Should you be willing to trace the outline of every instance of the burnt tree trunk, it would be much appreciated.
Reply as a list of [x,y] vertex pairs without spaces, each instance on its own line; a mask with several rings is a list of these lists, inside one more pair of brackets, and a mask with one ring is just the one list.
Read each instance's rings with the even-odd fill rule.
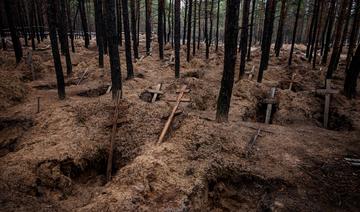
[[210,15],[209,19],[210,19],[209,36],[209,48],[212,44],[213,26],[213,12],[214,4],[214,0],[211,0],[210,11]]
[[197,0],[194,0],[194,11],[193,9],[194,13],[193,11],[194,16],[193,21],[193,49],[192,53],[194,57],[196,53],[196,21],[197,15],[196,17],[197,11]]
[[329,9],[329,20],[325,39],[324,50],[322,58],[321,64],[324,65],[327,63],[327,60],[330,49],[331,39],[333,28],[333,27],[335,20],[335,12],[336,0],[331,0],[330,6]]
[[281,9],[279,21],[277,35],[275,45],[275,51],[276,57],[279,57],[280,51],[282,47],[283,43],[283,30],[287,11],[286,10],[286,0],[281,0]]
[[244,76],[245,72],[246,58],[247,51],[248,33],[249,15],[250,5],[250,1],[252,0],[244,0],[243,9],[242,25],[240,47],[240,66],[239,79],[240,79]]
[[162,61],[164,57],[164,38],[163,40],[164,34],[163,24],[164,18],[164,11],[165,13],[164,6],[164,0],[159,0],[158,3],[158,38],[159,52],[159,56]]
[[358,45],[358,46],[350,64],[349,68],[346,72],[346,75],[344,85],[344,95],[350,99],[354,98],[356,96],[356,92],[357,82],[359,76],[360,70],[360,45]]
[[204,4],[205,10],[204,8],[205,12],[204,29],[204,33],[206,48],[206,59],[209,59],[209,44],[208,27],[208,0],[205,0],[205,6]]
[[66,0],[66,5],[67,19],[69,28],[70,36],[71,44],[72,52],[75,53],[74,38],[74,32],[72,26],[71,13],[70,4],[70,0]]
[[146,4],[146,53],[148,56],[151,55],[151,48],[152,30],[152,25],[151,12],[152,0],[145,0]]
[[79,9],[81,20],[83,31],[84,32],[85,46],[87,48],[89,47],[90,39],[89,40],[88,26],[86,14],[85,9],[85,5],[84,0],[78,0],[79,5]]
[[185,45],[185,41],[187,33],[186,35],[186,31],[187,24],[188,14],[188,8],[189,0],[185,0],[185,10],[184,23],[183,32],[183,36],[182,45]]
[[135,60],[138,59],[139,55],[138,54],[137,34],[136,22],[135,1],[133,0],[130,1],[131,24],[132,38],[133,44],[134,58]]
[[57,33],[57,16],[58,0],[48,0],[47,3],[47,11],[49,31],[50,38],[54,63],[55,70],[56,74],[58,92],[58,96],[60,100],[65,99],[65,86],[63,72],[62,68],[60,55],[58,46]]
[[266,10],[264,23],[264,27],[262,41],[262,51],[260,64],[258,78],[257,82],[262,82],[263,74],[264,70],[266,70],[268,65],[269,58],[270,52],[271,42],[273,29],[274,19],[276,8],[276,0],[268,0],[266,4]]
[[94,0],[95,16],[96,37],[96,39],[99,55],[99,67],[102,68],[104,67],[104,44],[103,31],[104,29],[102,24],[103,20],[103,13],[102,9],[103,7],[102,0]]
[[253,37],[254,22],[255,8],[256,4],[256,0],[253,0],[252,5],[251,19],[250,23],[250,27],[249,42],[247,53],[247,60],[251,61],[251,49]]
[[314,3],[312,15],[311,22],[308,35],[308,40],[306,52],[306,58],[308,58],[309,57],[312,40],[312,37],[314,28],[316,28],[315,23],[316,9],[317,1],[319,0],[313,0],[315,1]]
[[169,4],[168,19],[168,26],[169,32],[168,30],[167,39],[169,43],[171,38],[172,32],[172,16],[171,18],[173,6],[172,5],[172,0],[170,0]]
[[228,115],[230,107],[231,98],[234,81],[235,67],[236,62],[237,46],[238,33],[239,29],[238,25],[238,21],[240,4],[240,0],[227,0],[226,11],[225,31],[224,36],[224,64],[223,73],[219,95],[217,102],[217,109],[216,118],[217,122],[224,122],[228,120]]
[[199,19],[198,17],[198,40],[197,47],[198,51],[200,49],[201,35],[201,10],[202,0],[200,0],[199,4],[198,15]]
[[[118,35],[119,41],[119,45],[122,46],[123,42],[123,31],[122,29],[123,25],[122,14],[121,16],[122,12],[122,0],[116,0],[116,6],[117,22]],[[125,29],[124,30],[125,32]]]
[[188,21],[187,38],[187,62],[191,61],[190,60],[191,46],[191,28],[192,12],[192,4],[193,4],[192,0],[188,0]]
[[122,6],[123,22],[125,37],[125,47],[127,71],[127,79],[130,79],[134,77],[132,60],[131,47],[131,39],[129,21],[128,2],[128,0],[122,0]]
[[353,56],[353,51],[356,45],[358,35],[359,35],[360,16],[360,1],[356,1],[355,7],[353,20],[351,32],[349,40],[349,46],[346,61],[346,69],[348,69],[352,58]]
[[314,21],[314,25],[311,36],[311,40],[309,49],[310,49],[308,57],[308,61],[311,62],[314,53],[315,45],[317,30],[320,26],[318,26],[319,24],[319,19],[320,1],[322,0],[318,0],[316,1],[315,2],[315,6]]
[[292,38],[292,42],[291,47],[290,54],[288,62],[288,66],[291,66],[292,62],[292,60],[294,48],[296,37],[297,32],[298,24],[299,19],[300,11],[302,0],[298,0],[298,2],[295,21],[293,32]]
[[68,32],[67,27],[68,29],[67,22],[68,21],[63,21],[63,18],[66,18],[66,8],[65,1],[61,0],[63,1],[60,1],[58,16],[58,32],[61,46],[63,53],[64,57],[65,56],[67,72],[67,76],[70,76],[72,73],[72,66],[70,53],[69,48],[67,32]]
[[113,0],[105,0],[106,16],[106,25],[107,37],[109,52],[110,65],[111,69],[112,91],[112,99],[114,100],[116,99],[118,94],[122,89],[121,74],[121,70],[119,54],[118,47],[118,37],[116,29],[116,20],[115,1]]
[[175,78],[179,78],[180,76],[180,38],[181,34],[180,29],[180,0],[175,0],[174,9],[175,21],[174,34],[175,52]]
[[217,16],[216,31],[216,41],[215,46],[216,44],[215,48],[216,52],[218,51],[219,37],[219,29],[220,13],[220,0],[217,0]]
[[19,39],[18,33],[16,29],[14,19],[13,21],[14,1],[12,0],[4,0],[4,6],[6,13],[7,20],[10,31],[11,39],[12,39],[13,47],[15,53],[16,61],[17,65],[21,61],[22,57],[23,56],[21,43]]

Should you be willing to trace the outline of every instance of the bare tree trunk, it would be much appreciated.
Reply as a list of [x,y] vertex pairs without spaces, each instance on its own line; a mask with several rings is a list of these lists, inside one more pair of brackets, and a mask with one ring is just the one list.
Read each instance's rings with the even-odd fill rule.
[[296,15],[294,27],[293,31],[292,40],[291,48],[290,53],[288,64],[288,66],[291,66],[293,54],[294,48],[294,46],[296,38],[298,23],[299,19],[300,11],[302,0],[298,0],[297,10]]
[[248,34],[249,16],[250,4],[251,0],[244,0],[243,8],[242,27],[241,33],[240,50],[240,66],[239,79],[240,79],[244,76],[245,72],[246,58],[247,50]]
[[125,47],[127,71],[127,79],[130,79],[134,77],[132,60],[131,49],[131,39],[129,23],[128,1],[129,0],[122,0],[122,6],[123,22],[125,37]]
[[239,32],[238,21],[240,4],[240,0],[227,0],[226,11],[225,32],[224,45],[224,64],[223,73],[219,95],[217,102],[217,109],[216,118],[217,122],[226,122],[228,119],[228,114],[229,112],[231,99],[234,80],[237,49],[238,30]]
[[185,45],[185,41],[187,33],[186,35],[186,31],[187,24],[188,14],[188,8],[189,0],[185,0],[185,12],[184,23],[183,32],[183,36],[182,45]]
[[66,5],[67,19],[69,28],[70,36],[71,44],[72,52],[75,53],[74,38],[74,34],[72,26],[71,13],[70,7],[70,3],[69,1],[71,0],[66,0]]
[[358,46],[350,64],[349,68],[346,72],[346,76],[344,84],[344,92],[345,96],[351,99],[355,97],[357,93],[356,94],[357,81],[359,76],[360,70],[360,45],[358,45]]
[[162,61],[164,57],[164,46],[163,48],[164,42],[163,36],[164,34],[163,29],[163,25],[164,9],[164,0],[159,0],[158,3],[158,36],[159,52],[159,56]]
[[60,1],[60,5],[58,14],[58,32],[60,40],[61,47],[63,50],[64,56],[65,56],[67,71],[67,76],[70,76],[72,73],[72,66],[69,48],[67,32],[68,32],[67,28],[67,21],[64,21],[61,19],[66,18],[66,8],[65,1]]
[[206,59],[209,59],[209,47],[210,47],[209,45],[210,41],[209,43],[208,28],[208,0],[205,0],[205,20],[204,33],[206,48]]
[[346,69],[348,69],[352,58],[353,56],[353,52],[354,48],[356,45],[356,41],[359,34],[360,20],[360,1],[356,1],[355,6],[354,14],[353,19],[352,27],[350,36],[349,41],[349,46],[346,61]]
[[276,57],[279,57],[280,51],[282,47],[283,43],[283,31],[286,15],[287,11],[286,10],[286,0],[281,0],[281,9],[279,21],[277,35],[275,45],[275,49]]
[[123,40],[123,31],[122,29],[123,25],[122,14],[121,16],[122,12],[122,5],[121,1],[123,0],[116,0],[116,6],[117,22],[118,35],[119,41],[119,45],[122,46]]
[[193,4],[192,0],[188,0],[188,21],[187,38],[187,62],[190,62],[191,44],[191,28],[192,12],[192,4]]
[[193,27],[193,51],[192,53],[194,57],[196,53],[196,19],[197,15],[196,17],[197,11],[197,0],[194,0],[194,12]]
[[257,0],[253,0],[252,5],[251,19],[250,24],[250,29],[249,42],[247,54],[247,60],[251,61],[251,49],[253,37],[254,20],[255,11],[256,1]]
[[146,54],[149,56],[151,53],[151,48],[152,30],[152,23],[151,14],[152,4],[152,0],[145,0],[146,4]]
[[214,48],[216,48],[216,52],[218,51],[219,37],[219,27],[220,11],[220,0],[217,0],[217,16],[216,31],[216,45],[215,43],[216,47]]
[[175,0],[174,8],[175,16],[174,38],[175,48],[175,78],[179,78],[180,76],[180,26],[180,0]]
[[333,27],[335,20],[335,12],[336,0],[331,0],[329,11],[329,21],[327,29],[325,42],[324,47],[324,52],[322,58],[322,65],[325,65],[327,62],[327,60],[330,48],[332,31],[333,31]]
[[96,39],[99,55],[99,67],[102,68],[104,67],[104,44],[103,31],[104,31],[102,23],[103,21],[103,14],[102,7],[103,9],[102,0],[94,0],[95,16],[96,37]]
[[89,46],[90,41],[89,37],[88,28],[87,18],[86,16],[84,0],[78,0],[79,6],[80,15],[83,29],[85,41],[85,47],[88,48]]
[[130,2],[131,20],[131,21],[132,39],[133,43],[134,59],[138,59],[139,57],[138,52],[137,35],[136,21],[135,2],[136,1],[132,0]]
[[199,4],[198,17],[199,15],[198,22],[198,43],[197,47],[198,51],[200,49],[201,35],[201,10],[202,0],[200,0]]

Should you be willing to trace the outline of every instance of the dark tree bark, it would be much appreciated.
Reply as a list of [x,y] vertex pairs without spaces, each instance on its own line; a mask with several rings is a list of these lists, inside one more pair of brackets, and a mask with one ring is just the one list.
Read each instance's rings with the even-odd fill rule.
[[166,1],[164,0],[163,6],[164,10],[162,16],[163,14],[163,37],[164,45],[167,44],[168,40],[167,42],[167,29],[166,24],[167,26],[166,10]]
[[[116,10],[117,18],[117,27],[118,31],[119,45],[122,46],[123,42],[123,32],[122,28],[123,26],[122,21],[123,23],[122,18],[122,14],[121,16],[122,12],[122,0],[116,0],[116,6],[117,12]],[[125,29],[124,30],[125,32]]]
[[175,0],[174,9],[175,21],[174,34],[175,52],[175,78],[179,78],[180,76],[180,38],[181,34],[180,25],[180,0]]
[[84,0],[78,0],[79,5],[79,9],[81,20],[83,31],[84,32],[85,46],[87,48],[89,47],[90,39],[89,40],[88,26],[86,14],[85,9],[85,5]]
[[197,47],[198,51],[200,49],[201,35],[201,10],[202,0],[200,0],[199,4],[198,15],[199,19],[198,17],[198,43]]
[[323,64],[321,65],[325,65],[327,62],[328,55],[330,50],[331,38],[332,33],[333,29],[333,27],[335,20],[335,12],[336,0],[331,0],[331,1],[329,9],[329,20],[326,35],[324,47],[324,50],[321,63]]
[[[7,49],[7,45],[5,39],[5,25],[3,21],[3,17],[1,13],[0,18],[0,34],[2,45],[3,50],[6,50]],[[2,5],[2,3],[4,2],[0,2],[1,7]]]
[[259,70],[258,79],[257,81],[261,83],[262,82],[263,74],[264,70],[266,70],[268,65],[269,57],[270,53],[271,41],[273,29],[274,19],[276,8],[276,0],[268,0],[266,4],[266,11],[264,23],[264,28],[262,42],[262,52]]
[[322,1],[318,4],[320,4],[320,13],[318,15],[320,16],[318,22],[319,27],[318,27],[315,37],[315,41],[313,49],[314,49],[313,56],[314,54],[313,59],[313,69],[317,68],[316,67],[316,62],[318,47],[320,33],[322,26],[322,18],[324,5],[324,1]]
[[191,61],[190,60],[191,46],[191,28],[192,12],[192,6],[193,2],[192,0],[188,0],[188,21],[187,38],[187,62]]
[[252,5],[251,19],[250,23],[250,27],[249,42],[247,53],[247,58],[250,62],[251,58],[251,50],[253,35],[254,22],[255,8],[256,4],[256,0],[253,0]]
[[204,29],[204,33],[206,48],[206,59],[209,59],[209,44],[208,27],[208,0],[205,0],[205,6],[204,4],[205,10],[204,8],[205,12]]
[[96,37],[96,39],[99,55],[99,67],[102,68],[104,67],[104,43],[103,30],[104,32],[103,23],[103,13],[102,9],[103,7],[102,0],[94,0],[95,16]]
[[238,30],[238,21],[240,4],[240,0],[227,0],[226,11],[226,15],[224,39],[224,64],[223,73],[219,95],[217,102],[217,109],[216,118],[217,122],[224,122],[228,120],[228,116],[230,105],[231,99],[234,80],[235,69],[237,49]]
[[106,31],[108,27],[107,26],[107,11],[106,4],[105,0],[102,0],[103,11],[102,16],[103,16],[101,20],[102,20],[102,30],[103,28],[102,33],[103,33],[102,35],[104,43],[104,54],[108,54],[109,45],[108,44],[108,36],[107,31]]
[[122,0],[122,6],[123,22],[125,37],[125,47],[126,55],[127,73],[127,79],[130,79],[134,77],[132,60],[131,47],[131,39],[129,23],[128,1],[129,0]]
[[216,45],[215,43],[216,47],[214,48],[216,48],[216,52],[218,51],[219,37],[219,27],[220,11],[220,0],[217,0],[217,16],[216,31]]
[[310,49],[308,57],[308,61],[311,62],[313,57],[315,47],[315,43],[316,39],[317,30],[319,27],[319,19],[320,1],[322,0],[316,0],[315,3],[314,23],[314,25],[311,36],[311,40],[309,49]]
[[13,6],[14,2],[13,0],[4,0],[4,7],[6,12],[7,20],[10,31],[11,38],[13,43],[13,48],[15,53],[16,61],[17,65],[21,60],[23,55],[22,50],[21,42],[20,42],[19,38],[15,25],[13,18],[14,4]]
[[315,21],[316,16],[316,12],[317,4],[318,0],[313,0],[315,1],[314,3],[312,15],[310,27],[308,35],[308,42],[306,52],[306,58],[308,58],[310,53],[310,51],[312,40],[313,31],[316,30],[313,28],[316,28]]
[[139,46],[139,42],[140,38],[139,40],[140,36],[139,38],[140,34],[140,5],[141,1],[139,0],[137,0],[136,8],[137,14],[136,12],[137,16],[136,14],[137,18],[137,44],[136,42],[137,49]]
[[187,22],[188,16],[188,8],[189,0],[185,0],[185,14],[184,21],[183,34],[183,38],[182,42],[183,44],[181,45],[185,45],[186,33]]
[[61,46],[64,57],[65,56],[67,72],[67,76],[70,76],[72,73],[72,66],[70,53],[69,48],[67,32],[68,32],[67,27],[68,29],[67,22],[68,21],[63,21],[63,18],[66,18],[66,8],[65,1],[61,0],[63,1],[60,1],[60,5],[58,15],[58,32]]
[[209,48],[212,44],[213,26],[213,14],[214,4],[214,0],[211,0],[210,11],[210,18],[209,16],[210,21],[209,34],[209,44],[208,42]]
[[193,12],[194,10],[193,26],[193,51],[192,53],[194,57],[196,53],[196,22],[197,6],[197,0],[194,0],[194,8]]
[[134,58],[135,60],[138,59],[139,55],[138,54],[137,34],[136,21],[135,2],[136,1],[132,0],[130,2],[131,18],[131,22],[132,38],[133,44]]
[[240,48],[240,66],[239,79],[240,79],[244,76],[245,72],[246,58],[247,51],[248,33],[249,18],[250,2],[252,0],[244,0],[243,10],[242,25],[241,35]]
[[158,36],[159,52],[159,56],[162,61],[164,57],[164,38],[163,40],[164,32],[163,26],[164,12],[165,12],[164,7],[164,0],[159,0],[158,3]]
[[349,40],[349,46],[346,61],[346,69],[348,69],[350,64],[350,62],[353,56],[353,51],[356,45],[358,34],[359,36],[360,18],[360,1],[356,1],[355,4],[355,8],[353,18],[353,20],[351,32]]
[[293,32],[292,38],[292,42],[291,47],[290,54],[288,62],[288,66],[291,66],[292,62],[292,60],[294,48],[296,37],[297,32],[298,24],[299,19],[300,11],[302,0],[298,0],[298,2],[295,21]]
[[344,84],[344,92],[345,96],[351,99],[355,97],[357,93],[356,94],[357,81],[359,76],[360,70],[360,45],[358,45],[358,46],[350,64],[349,68],[346,72],[346,76]]
[[34,0],[33,4],[34,18],[35,25],[36,35],[37,41],[39,44],[41,40],[40,37],[40,33],[39,22],[39,18],[38,14],[39,16],[37,9],[37,2],[38,1]]
[[170,42],[170,38],[172,34],[172,16],[171,18],[173,8],[172,4],[172,0],[170,0],[169,4],[168,19],[168,27],[169,31],[167,35],[167,39],[169,43]]
[[280,51],[282,47],[283,43],[283,31],[286,15],[287,11],[286,10],[286,0],[281,0],[281,9],[279,21],[277,35],[275,45],[275,49],[276,57],[279,57]]
[[72,23],[71,17],[70,0],[66,0],[66,5],[67,19],[69,28],[70,36],[71,44],[72,52],[75,53],[74,36],[73,28],[71,27]]
[[121,73],[121,69],[119,56],[118,45],[118,37],[116,29],[116,20],[115,1],[113,0],[105,0],[106,16],[106,27],[108,44],[109,52],[110,65],[111,69],[112,91],[112,97],[114,101],[117,98],[118,92],[122,90]]
[[60,100],[65,99],[65,86],[64,79],[61,62],[57,38],[57,27],[56,29],[57,23],[57,16],[58,0],[47,0],[47,4],[48,8],[47,9],[48,17],[49,33],[51,42],[52,52],[54,63],[56,75],[58,92],[58,96]]
[[[37,3],[37,9],[38,13],[39,25],[40,35],[41,41],[43,41],[45,37],[44,23],[43,12],[43,6],[42,8],[41,4]],[[72,26],[71,25],[71,23],[68,23],[68,26]],[[70,28],[72,27],[68,27]]]
[[145,0],[146,4],[146,53],[148,56],[151,55],[151,48],[152,30],[152,20],[151,18],[152,0]]
[[34,4],[34,0],[32,0],[29,2],[30,6],[29,10],[30,24],[30,29],[31,37],[30,35],[31,41],[32,50],[34,50],[36,49],[35,42],[35,17]]
[[[26,20],[24,20],[26,16],[27,15],[21,15],[19,18],[20,25],[22,34],[24,38],[25,47],[26,46],[28,46],[27,33],[25,28]],[[23,0],[22,2],[21,0],[17,2],[17,10],[18,14],[26,14],[25,12],[23,13]],[[1,20],[2,16],[1,14],[0,16],[0,24],[2,24]]]
[[334,72],[337,68],[340,57],[341,51],[341,46],[342,32],[346,16],[348,4],[349,0],[343,0],[341,3],[339,18],[336,26],[334,38],[333,49],[330,61],[328,67],[326,77],[327,79],[331,79]]

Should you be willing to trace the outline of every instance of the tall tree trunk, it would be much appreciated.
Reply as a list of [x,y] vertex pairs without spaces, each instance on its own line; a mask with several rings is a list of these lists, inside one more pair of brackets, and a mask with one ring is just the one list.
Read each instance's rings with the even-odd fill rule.
[[257,0],[253,0],[252,5],[251,19],[250,23],[250,27],[249,42],[247,53],[247,58],[250,62],[251,58],[251,49],[253,37],[254,20],[255,11],[256,1]]
[[205,0],[205,6],[203,7],[205,7],[204,11],[205,9],[205,14],[204,33],[206,48],[206,59],[209,59],[209,44],[208,27],[208,0]]
[[275,49],[276,57],[279,57],[280,51],[282,47],[283,41],[283,31],[286,15],[286,0],[281,0],[281,9],[279,21],[277,35],[275,45]]
[[201,10],[202,0],[200,0],[199,4],[198,15],[199,19],[198,17],[198,43],[197,47],[198,51],[200,49],[201,35]]
[[302,0],[298,0],[298,2],[295,21],[293,32],[292,38],[292,42],[291,47],[290,54],[288,62],[288,66],[291,66],[293,54],[294,48],[294,46],[296,38],[298,23],[299,19],[300,11]]
[[308,61],[311,62],[312,60],[313,55],[314,51],[315,47],[314,49],[316,39],[317,29],[319,28],[318,23],[319,25],[319,19],[320,1],[322,0],[316,0],[315,3],[314,23],[314,27],[312,31],[311,37],[310,50],[308,57]]
[[64,79],[61,62],[58,45],[56,28],[57,24],[57,16],[58,0],[47,0],[47,7],[49,31],[50,38],[51,42],[52,52],[54,63],[56,75],[58,92],[58,96],[60,100],[65,99],[65,86]]
[[235,69],[237,49],[237,43],[239,27],[238,26],[238,21],[240,4],[240,0],[227,0],[226,9],[226,15],[224,39],[224,63],[223,73],[219,95],[217,102],[217,109],[216,118],[217,122],[224,122],[228,120],[228,114],[229,112],[231,99],[234,80]]
[[164,0],[159,0],[158,3],[158,36],[159,52],[159,56],[162,61],[164,57],[164,41],[163,37],[164,35],[163,22],[165,10],[164,9]]
[[172,0],[170,0],[169,4],[168,19],[168,27],[169,31],[167,35],[167,39],[170,43],[170,39],[172,32],[172,16],[171,18],[173,6],[172,5]]
[[[19,18],[20,25],[22,34],[24,38],[25,47],[26,46],[28,46],[27,35],[25,27],[26,20],[24,20],[25,15],[21,15]],[[23,2],[24,1],[20,0],[17,3],[17,10],[18,14],[23,14],[23,5],[22,7]],[[1,20],[2,17],[0,17],[0,20]],[[2,24],[1,21],[0,22],[0,24]],[[26,14],[25,12],[24,14]],[[2,16],[1,14],[0,16]]]
[[39,44],[41,40],[40,37],[40,33],[39,22],[39,18],[37,8],[37,2],[38,1],[34,0],[33,4],[34,18],[35,25],[36,35],[37,41]]
[[323,65],[325,65],[327,62],[328,55],[330,50],[331,39],[333,28],[333,27],[335,20],[335,12],[336,0],[331,0],[330,6],[329,9],[329,21],[326,34],[325,42],[324,46],[324,50],[321,63]]
[[122,90],[121,73],[121,69],[119,56],[118,45],[118,37],[116,29],[116,21],[115,0],[105,0],[106,16],[106,27],[108,44],[109,52],[110,65],[111,69],[112,91],[112,99],[114,100],[117,98],[118,92]]
[[309,57],[312,40],[312,37],[314,28],[316,28],[315,23],[316,12],[316,8],[317,2],[319,0],[313,0],[315,1],[314,3],[312,15],[311,22],[308,34],[308,42],[306,52],[306,58],[308,58]]
[[213,26],[213,14],[214,4],[214,0],[211,0],[210,11],[210,15],[209,19],[210,19],[209,36],[209,48],[212,44]]
[[175,21],[174,34],[175,52],[175,78],[179,78],[180,76],[180,38],[181,34],[180,25],[180,0],[175,0],[174,9]]
[[139,55],[138,54],[137,35],[136,20],[135,3],[135,1],[133,0],[130,1],[131,20],[131,22],[132,38],[133,44],[134,58],[135,60],[138,59]]
[[34,0],[32,0],[29,2],[30,6],[29,11],[30,15],[29,13],[30,19],[30,24],[31,40],[32,50],[35,50],[36,49],[35,42],[35,16],[34,5],[33,7],[34,3]]
[[349,68],[346,72],[346,76],[344,84],[344,95],[350,99],[354,98],[356,96],[356,92],[357,82],[359,76],[360,70],[360,45],[358,45],[358,46],[350,64]]
[[84,34],[85,42],[85,47],[87,48],[89,47],[90,39],[89,40],[88,26],[86,14],[85,9],[85,5],[84,0],[78,0],[79,5],[79,9],[82,25],[83,30]]
[[[6,50],[7,49],[7,45],[5,39],[5,23],[3,21],[3,17],[4,16],[0,15],[0,34],[2,46],[3,50]],[[1,1],[0,3],[1,5]]]
[[70,26],[72,26],[71,13],[70,4],[70,0],[66,0],[66,5],[67,19],[69,28],[70,36],[71,44],[72,52],[75,53],[74,39],[74,35],[73,28]]
[[243,8],[242,27],[241,33],[240,50],[240,66],[239,79],[240,79],[244,76],[245,72],[245,66],[247,50],[248,34],[249,17],[250,3],[251,0],[244,0]]
[[103,19],[103,13],[102,9],[103,7],[102,0],[92,0],[94,1],[95,17],[96,36],[96,40],[99,54],[99,67],[102,68],[104,67],[104,45],[103,30],[104,32],[103,24],[102,24],[104,20]]
[[313,69],[317,68],[316,67],[316,62],[317,54],[319,39],[320,34],[322,27],[323,24],[321,23],[323,22],[322,18],[324,5],[324,1],[320,1],[322,2],[319,2],[320,11],[318,15],[320,16],[318,22],[319,27],[318,27],[315,37],[314,49],[313,64]]
[[266,11],[264,25],[264,29],[262,41],[262,52],[259,70],[258,78],[258,82],[262,82],[263,74],[264,70],[266,70],[268,65],[269,58],[270,52],[271,42],[273,29],[274,19],[276,8],[276,0],[268,0],[266,4]]
[[218,51],[219,37],[219,27],[220,11],[220,0],[217,0],[217,16],[216,31],[216,45],[215,43],[216,47],[214,48],[216,48],[216,52]]
[[145,0],[146,4],[146,54],[149,56],[151,53],[151,48],[152,30],[152,23],[151,14],[152,4],[152,0]]
[[60,5],[58,15],[58,32],[60,40],[61,48],[63,49],[63,53],[65,57],[67,70],[67,76],[70,76],[72,73],[72,66],[70,53],[69,48],[67,32],[68,32],[67,28],[67,21],[64,21],[61,19],[66,18],[66,8],[65,1],[61,0],[63,1],[60,1]]
[[341,3],[339,18],[336,26],[334,38],[333,49],[329,65],[327,70],[326,79],[331,79],[333,74],[337,68],[340,57],[342,46],[341,47],[342,41],[341,43],[342,36],[342,32],[344,24],[346,17],[348,4],[349,0],[343,0]]
[[353,20],[351,32],[349,40],[349,46],[346,61],[346,69],[348,69],[352,58],[353,56],[353,52],[355,45],[356,47],[357,38],[359,34],[360,20],[360,1],[356,1],[355,4],[355,8],[353,18]]
[[194,0],[194,8],[193,12],[194,10],[193,26],[193,53],[192,51],[193,55],[194,57],[196,53],[196,19],[197,15],[196,17],[197,11],[197,0]]
[[164,45],[167,44],[168,40],[167,39],[167,29],[166,24],[167,26],[166,10],[166,1],[164,0],[163,7],[164,9],[162,14],[163,16],[163,35]]
[[184,21],[183,34],[183,38],[182,42],[183,44],[181,45],[185,45],[186,33],[187,22],[188,16],[188,8],[189,0],[185,0],[185,12]]
[[126,55],[127,73],[127,79],[130,79],[134,77],[132,60],[131,47],[131,39],[129,23],[128,1],[129,0],[122,0],[122,6],[123,22],[125,37],[125,47]]
[[[116,10],[117,18],[117,27],[118,31],[119,45],[122,46],[123,40],[123,36],[122,38],[123,33],[122,26],[123,26],[122,21],[123,23],[122,18],[122,5],[121,1],[123,0],[116,0],[116,6],[117,12]],[[125,32],[125,29],[124,30]]]
[[16,61],[17,64],[20,63],[22,56],[23,56],[21,43],[16,29],[14,19],[13,21],[14,1],[12,0],[4,0],[4,7],[6,12],[7,20],[9,26],[11,38],[12,39],[13,47],[15,53]]
[[192,12],[192,6],[193,2],[192,0],[188,0],[188,21],[187,38],[187,62],[191,61],[190,60],[191,46],[191,28]]
[[139,47],[140,35],[140,8],[141,4],[140,6],[141,1],[139,0],[137,0],[136,8],[137,14],[137,42],[136,44],[137,48]]

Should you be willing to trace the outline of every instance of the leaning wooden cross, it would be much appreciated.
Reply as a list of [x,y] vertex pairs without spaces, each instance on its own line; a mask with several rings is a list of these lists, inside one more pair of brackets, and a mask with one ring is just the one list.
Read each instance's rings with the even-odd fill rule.
[[177,100],[175,105],[164,127],[158,140],[158,143],[162,143],[169,128],[177,110],[179,106],[182,101],[181,101],[184,94],[190,92],[190,90],[186,89],[188,87],[185,85],[183,86],[182,86],[181,90],[177,91],[179,94],[177,98]]
[[297,81],[295,81],[296,74],[295,72],[292,76],[289,87],[290,92],[292,89],[293,83]]
[[324,128],[327,128],[328,126],[329,114],[330,102],[331,94],[336,94],[340,91],[331,89],[331,79],[327,79],[326,82],[326,89],[320,89],[316,90],[316,93],[319,94],[325,95],[325,99],[324,114]]
[[251,71],[245,72],[245,74],[248,74],[248,80],[252,80],[252,79],[255,74],[255,66],[253,66]]
[[156,85],[155,89],[147,89],[146,91],[152,94],[153,94],[153,96],[151,102],[154,103],[159,94],[163,94],[163,92],[161,90],[162,85],[161,83],[157,85]]
[[268,98],[264,100],[264,103],[268,104],[267,105],[266,116],[265,120],[265,124],[269,124],[270,122],[271,115],[273,103],[274,104],[276,103],[275,96],[276,88],[271,88],[270,94]]

